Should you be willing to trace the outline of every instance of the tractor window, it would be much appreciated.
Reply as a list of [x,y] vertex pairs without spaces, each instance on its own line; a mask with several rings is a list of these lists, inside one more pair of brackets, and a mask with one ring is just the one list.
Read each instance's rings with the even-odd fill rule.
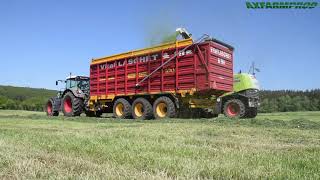
[[78,87],[82,90],[89,90],[89,80],[81,80],[80,82],[79,80]]
[[71,79],[70,81],[70,79],[66,81],[66,87],[67,89],[72,88],[77,86],[77,81]]

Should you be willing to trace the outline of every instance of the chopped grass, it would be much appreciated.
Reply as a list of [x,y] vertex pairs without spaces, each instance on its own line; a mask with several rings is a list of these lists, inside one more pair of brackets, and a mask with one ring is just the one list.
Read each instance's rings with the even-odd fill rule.
[[0,179],[45,179],[49,178],[60,179],[103,179],[107,177],[114,179],[171,179],[182,178],[195,179],[199,178],[250,179],[268,178],[273,179],[319,179],[320,159],[320,112],[277,113],[271,114],[261,114],[255,119],[232,120],[222,117],[214,119],[176,119],[143,121],[121,120],[110,118],[93,118],[79,117],[75,118],[55,117],[47,117],[42,113],[19,111],[0,111]]

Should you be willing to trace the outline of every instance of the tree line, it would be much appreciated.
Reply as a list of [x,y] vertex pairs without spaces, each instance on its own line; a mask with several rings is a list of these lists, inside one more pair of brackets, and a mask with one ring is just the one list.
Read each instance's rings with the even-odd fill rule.
[[22,110],[37,111],[43,111],[44,107],[44,106],[49,98],[56,95],[57,91],[52,90],[42,89],[23,87],[4,86],[0,86],[0,109]]
[[[320,111],[320,89],[316,89],[312,90],[307,90],[303,91],[299,90],[264,90],[260,91],[260,99],[261,105],[259,108],[259,112],[276,112],[299,111]],[[57,91],[53,90],[22,87],[4,86],[0,86],[0,109],[22,110],[39,111],[43,111],[45,105],[47,101],[50,97],[56,96]]]
[[315,89],[313,90],[307,90],[303,91],[299,90],[264,90],[260,91],[261,107],[260,105],[259,112],[277,112],[300,111],[320,111],[320,89]]

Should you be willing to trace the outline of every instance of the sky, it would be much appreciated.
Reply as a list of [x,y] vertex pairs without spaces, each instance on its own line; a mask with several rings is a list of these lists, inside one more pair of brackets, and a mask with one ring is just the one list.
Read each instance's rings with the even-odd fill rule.
[[248,72],[252,60],[261,71],[256,76],[262,88],[271,90],[286,89],[300,90],[320,88],[320,0],[318,7],[311,9],[247,9],[244,0],[233,0],[184,1],[176,0],[148,1],[130,0],[126,1],[86,0],[19,0],[0,0],[0,85],[7,85],[53,89],[57,89],[54,80],[66,78],[70,73],[78,75],[89,75],[89,65],[92,58],[100,57],[146,47],[150,45],[154,38],[162,36],[164,32],[174,31],[178,27],[185,27],[191,33],[195,39],[206,33],[235,47],[234,56],[234,71]]

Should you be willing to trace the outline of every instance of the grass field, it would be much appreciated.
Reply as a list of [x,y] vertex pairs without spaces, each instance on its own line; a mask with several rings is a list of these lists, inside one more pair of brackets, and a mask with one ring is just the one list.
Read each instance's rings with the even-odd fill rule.
[[242,179],[265,179],[320,179],[320,112],[305,112],[261,114],[255,119],[232,120],[221,117],[214,119],[181,119],[140,121],[124,120],[118,120],[110,118],[88,118],[84,117],[72,118],[59,117],[49,118],[40,112],[8,111],[1,110],[0,115],[0,179],[104,179],[108,176],[108,179],[186,179],[207,178]]

